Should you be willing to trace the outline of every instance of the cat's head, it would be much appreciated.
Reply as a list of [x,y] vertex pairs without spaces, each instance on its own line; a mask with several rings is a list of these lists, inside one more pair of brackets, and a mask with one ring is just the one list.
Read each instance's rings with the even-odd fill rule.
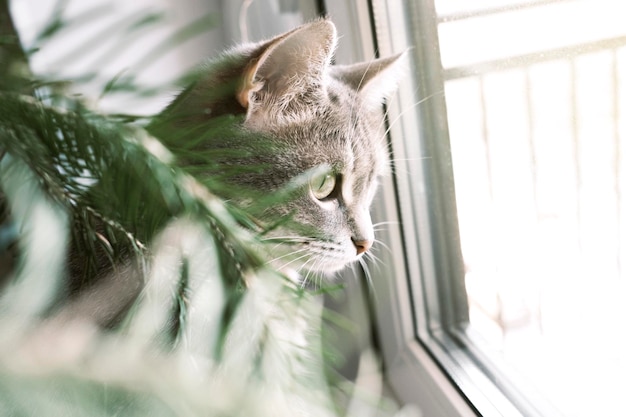
[[[282,217],[289,220],[267,234],[268,247],[277,266],[331,273],[364,256],[374,242],[374,231],[369,211],[379,178],[387,170],[388,160],[381,107],[385,97],[395,90],[402,61],[399,56],[346,66],[331,65],[337,39],[335,26],[328,20],[319,20],[265,42],[239,46],[208,65],[196,83],[181,95],[168,110],[176,124],[189,125],[220,119],[227,115],[239,115],[237,129],[216,135],[207,135],[201,147],[221,150],[213,173],[235,172],[225,178],[229,182],[268,194],[292,186],[296,191],[285,201],[274,205],[263,213],[261,220],[268,224]],[[247,168],[240,172],[232,167]],[[226,197],[237,200],[236,194]]]

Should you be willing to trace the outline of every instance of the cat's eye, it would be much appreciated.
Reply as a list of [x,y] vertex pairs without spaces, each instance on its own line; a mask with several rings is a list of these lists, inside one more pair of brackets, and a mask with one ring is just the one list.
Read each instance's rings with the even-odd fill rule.
[[329,197],[333,192],[335,188],[336,184],[336,175],[328,173],[330,174],[325,174],[319,175],[312,177],[309,183],[311,191],[314,197],[319,200],[322,200]]

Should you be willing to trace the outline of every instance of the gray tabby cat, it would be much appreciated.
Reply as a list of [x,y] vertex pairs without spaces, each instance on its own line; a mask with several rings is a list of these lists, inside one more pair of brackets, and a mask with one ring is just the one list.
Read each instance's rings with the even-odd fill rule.
[[[396,88],[402,55],[346,66],[331,65],[337,39],[336,29],[329,20],[319,20],[265,42],[240,46],[226,53],[203,69],[203,75],[167,109],[156,130],[161,137],[175,138],[180,126],[199,125],[227,115],[243,115],[243,121],[231,137],[207,137],[200,147],[237,149],[234,155],[246,155],[222,159],[213,173],[224,173],[224,166],[262,166],[264,169],[223,177],[228,182],[267,194],[308,181],[308,186],[280,205],[258,214],[267,226],[269,219],[288,218],[292,221],[268,233],[267,240],[277,242],[270,246],[270,256],[277,267],[287,270],[320,272],[330,274],[359,259],[369,250],[375,239],[369,211],[379,176],[385,173],[388,163],[381,108],[384,98]],[[233,195],[223,195],[240,205],[251,206],[250,202]]]
[[[310,284],[309,275],[329,276],[349,264],[362,259],[374,242],[374,233],[369,211],[379,178],[387,169],[388,160],[381,107],[385,97],[394,91],[403,66],[402,55],[351,65],[331,65],[337,39],[335,26],[329,20],[318,20],[264,42],[241,45],[226,52],[201,68],[194,82],[148,127],[148,131],[172,149],[184,144],[188,149],[178,163],[192,167],[197,164],[203,178],[218,179],[211,191],[253,215],[263,233],[263,256],[277,269],[304,285]],[[85,316],[106,326],[118,320],[135,300],[143,285],[139,272],[128,267],[112,269],[105,256],[100,256],[96,283],[74,297],[68,310],[70,315]],[[73,276],[86,276],[81,265],[71,265]],[[208,149],[211,156],[210,161],[205,160]],[[271,197],[287,191],[281,198]]]

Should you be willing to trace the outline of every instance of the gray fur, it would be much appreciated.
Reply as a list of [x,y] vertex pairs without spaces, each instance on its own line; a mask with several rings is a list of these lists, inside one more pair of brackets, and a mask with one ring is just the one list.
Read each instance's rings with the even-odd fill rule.
[[[263,166],[262,172],[237,173],[228,177],[228,181],[267,194],[299,181],[317,169],[328,169],[336,176],[340,186],[333,195],[320,201],[305,187],[284,203],[260,214],[260,220],[266,224],[280,216],[292,216],[294,222],[272,231],[268,237],[270,254],[277,266],[301,270],[331,273],[360,258],[363,251],[373,244],[374,235],[369,209],[379,177],[386,172],[388,161],[381,107],[385,97],[395,89],[400,56],[347,66],[331,66],[337,37],[334,25],[329,20],[320,20],[303,26],[268,41],[238,46],[207,65],[198,81],[181,95],[166,111],[169,133],[175,134],[177,127],[210,122],[226,114],[239,115],[240,121],[230,135],[209,138],[202,144],[202,148],[237,149],[240,156],[219,159],[215,173],[226,172],[228,167]],[[238,204],[250,204],[232,195],[224,195]],[[358,252],[357,245],[365,245]]]

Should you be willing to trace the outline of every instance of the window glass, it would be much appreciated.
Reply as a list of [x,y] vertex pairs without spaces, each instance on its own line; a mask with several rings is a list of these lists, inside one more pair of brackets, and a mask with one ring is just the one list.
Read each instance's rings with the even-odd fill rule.
[[626,362],[626,142],[626,4],[612,0],[471,2],[437,0],[438,27],[462,249],[466,271],[465,280],[470,308],[469,337],[487,357],[504,359],[499,363],[519,381],[532,387],[566,416],[626,415],[626,405],[621,399]]

